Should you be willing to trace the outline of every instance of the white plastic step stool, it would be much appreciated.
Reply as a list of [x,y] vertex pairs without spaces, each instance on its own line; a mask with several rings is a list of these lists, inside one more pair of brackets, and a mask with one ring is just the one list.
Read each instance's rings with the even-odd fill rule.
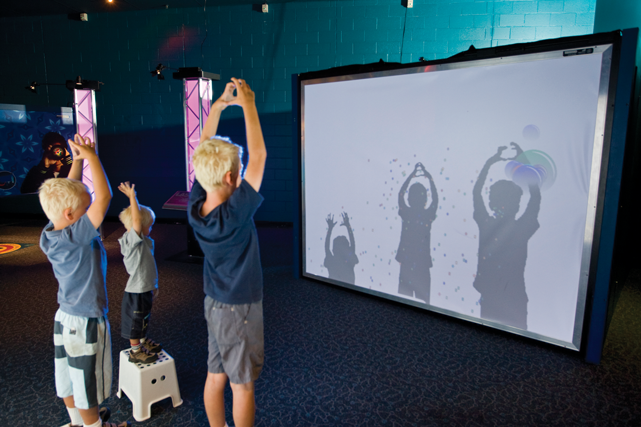
[[119,378],[119,388],[117,394],[120,399],[123,391],[129,397],[132,403],[133,414],[135,421],[143,421],[150,418],[151,405],[170,396],[173,406],[176,407],[182,404],[176,373],[174,359],[163,350],[158,353],[158,361],[148,364],[139,363],[135,364],[128,361],[130,349],[120,351]]

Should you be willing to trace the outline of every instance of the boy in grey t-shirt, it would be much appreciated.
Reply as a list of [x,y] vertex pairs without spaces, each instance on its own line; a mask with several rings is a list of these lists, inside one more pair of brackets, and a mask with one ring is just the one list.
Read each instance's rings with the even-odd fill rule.
[[155,219],[155,214],[149,207],[138,204],[134,185],[127,182],[119,184],[119,190],[129,197],[130,205],[120,213],[119,218],[128,231],[119,240],[126,269],[130,276],[123,296],[122,307],[122,323],[121,334],[123,338],[129,339],[132,349],[129,354],[129,361],[133,363],[151,363],[157,360],[157,353],[162,350],[161,345],[148,338],[146,334],[153,301],[158,294],[158,277],[154,254],[154,242],[149,235]]

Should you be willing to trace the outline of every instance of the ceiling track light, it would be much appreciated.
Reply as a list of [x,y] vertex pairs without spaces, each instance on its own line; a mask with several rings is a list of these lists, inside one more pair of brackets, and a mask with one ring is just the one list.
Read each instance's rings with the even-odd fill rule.
[[42,86],[47,86],[60,85],[64,86],[64,84],[58,83],[46,83],[48,82],[42,83],[38,83],[37,81],[33,81],[32,83],[27,86],[25,86],[25,90],[26,89],[33,93],[37,94],[37,87]]
[[162,75],[162,71],[168,68],[162,64],[160,62],[155,69],[149,73],[153,76],[158,78],[158,80],[164,80],[165,78],[163,74]]
[[68,80],[64,83],[38,83],[37,81],[33,81],[30,85],[26,86],[25,85],[25,89],[37,94],[37,87],[42,86],[66,86],[66,88],[72,91],[76,89],[89,89],[97,91],[100,91],[100,86],[105,84],[99,81],[84,80],[79,76],[74,80]]
[[35,81],[34,81],[29,85],[24,88],[28,90],[29,90],[33,93],[36,93],[37,95],[37,92],[36,88],[41,85]]

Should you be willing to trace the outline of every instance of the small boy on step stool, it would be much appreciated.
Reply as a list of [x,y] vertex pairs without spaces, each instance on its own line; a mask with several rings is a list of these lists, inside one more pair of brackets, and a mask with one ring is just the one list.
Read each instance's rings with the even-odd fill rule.
[[158,358],[157,354],[163,347],[146,336],[153,301],[158,295],[158,277],[154,254],[154,242],[149,236],[155,220],[155,214],[149,207],[138,204],[134,185],[126,182],[120,184],[118,189],[130,199],[130,206],[126,208],[120,213],[119,218],[127,230],[119,240],[126,269],[130,276],[122,299],[121,328],[121,337],[129,339],[132,349],[129,354],[129,362],[146,364],[155,362]]

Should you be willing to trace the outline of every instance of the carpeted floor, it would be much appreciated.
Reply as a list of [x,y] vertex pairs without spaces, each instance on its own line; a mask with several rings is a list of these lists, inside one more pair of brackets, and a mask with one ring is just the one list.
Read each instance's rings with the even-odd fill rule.
[[[638,270],[626,282],[612,323],[600,366],[588,365],[576,353],[374,297],[309,280],[292,279],[292,228],[259,227],[265,282],[264,308],[266,364],[256,387],[256,426],[456,426],[641,425],[641,288]],[[44,220],[6,221],[0,225],[0,243],[22,243],[34,245],[0,257],[0,425],[57,427],[69,421],[62,401],[56,397],[53,376],[53,318],[56,308],[57,285],[48,261],[37,245]],[[108,255],[108,288],[114,365],[113,396],[104,403],[111,408],[113,421],[131,420],[134,425],[183,427],[208,425],[201,396],[206,373],[207,334],[202,312],[202,265],[167,260],[186,249],[186,232],[184,224],[157,224],[153,231],[160,282],[160,295],[153,309],[149,336],[162,343],[175,359],[183,404],[174,409],[169,398],[152,406],[152,419],[136,424],[128,397],[117,399],[118,353],[128,345],[120,336],[120,303],[127,278],[117,240],[125,230],[117,222],[104,224],[104,242]],[[231,411],[231,390],[227,390],[227,421],[233,426]]]

